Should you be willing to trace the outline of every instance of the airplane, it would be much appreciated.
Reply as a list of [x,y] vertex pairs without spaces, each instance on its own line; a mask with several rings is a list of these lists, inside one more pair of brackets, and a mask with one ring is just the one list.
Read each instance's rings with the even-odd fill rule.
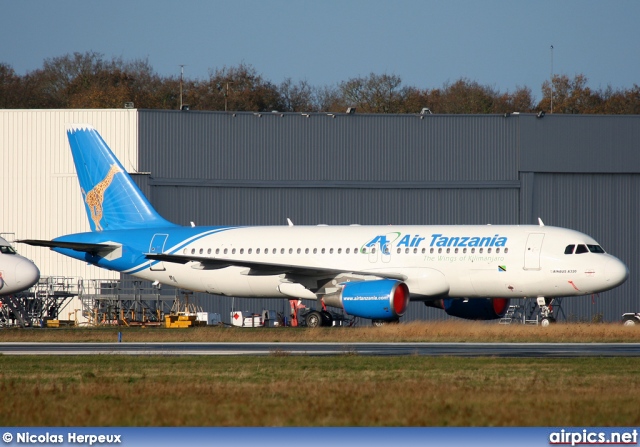
[[40,277],[40,272],[37,266],[30,260],[18,254],[16,251],[4,238],[0,237],[0,296],[12,295],[25,290],[37,283]]
[[326,306],[343,309],[347,315],[371,319],[375,325],[397,321],[406,311],[409,301],[419,301],[461,318],[485,320],[503,317],[511,299],[536,297],[547,324],[553,321],[553,312],[548,305],[551,298],[593,294],[617,287],[627,279],[629,273],[625,264],[605,251],[591,236],[569,229],[540,225],[350,226],[295,226],[289,219],[286,226],[180,226],[166,220],[156,212],[93,126],[86,124],[68,125],[67,133],[85,205],[91,232],[65,235],[51,240],[21,240],[27,244],[48,247],[59,253],[107,269],[121,272],[159,284],[165,284],[194,291],[227,296],[317,300],[318,308],[305,316],[308,327],[332,325],[332,317]]

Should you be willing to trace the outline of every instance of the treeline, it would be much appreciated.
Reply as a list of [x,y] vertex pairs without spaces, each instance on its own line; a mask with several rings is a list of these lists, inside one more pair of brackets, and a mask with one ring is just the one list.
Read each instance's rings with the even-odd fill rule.
[[41,68],[21,76],[7,63],[0,63],[0,108],[10,109],[121,108],[129,101],[137,108],[152,109],[178,109],[180,105],[180,92],[182,87],[182,103],[196,110],[270,111],[295,112],[343,112],[349,107],[356,107],[359,113],[417,113],[427,106],[433,113],[454,114],[492,114],[497,113],[551,111],[551,91],[553,90],[553,113],[571,114],[640,114],[640,88],[637,84],[628,90],[608,88],[593,90],[587,86],[587,78],[581,74],[571,78],[565,75],[554,75],[552,89],[549,80],[542,84],[542,99],[536,104],[529,87],[519,87],[513,92],[503,93],[491,87],[463,78],[434,89],[404,86],[400,75],[372,74],[347,80],[331,86],[313,86],[305,81],[294,82],[288,78],[278,85],[262,77],[253,66],[247,64],[210,70],[208,78],[202,80],[182,79],[178,76],[162,77],[144,60],[125,61],[120,58],[106,59],[98,52],[71,54],[45,60]]

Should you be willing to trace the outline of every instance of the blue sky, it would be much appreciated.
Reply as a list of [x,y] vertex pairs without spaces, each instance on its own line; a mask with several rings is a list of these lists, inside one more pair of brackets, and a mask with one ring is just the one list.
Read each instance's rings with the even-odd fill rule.
[[387,73],[401,76],[404,85],[426,88],[435,88],[464,77],[504,92],[513,90],[518,86],[529,86],[535,98],[540,99],[542,83],[550,77],[553,44],[553,72],[571,77],[579,73],[586,75],[592,88],[630,88],[640,83],[640,2],[633,0],[539,0],[533,1],[503,0],[389,0],[226,0],[216,1],[194,0],[113,0],[105,1],[69,0],[22,0],[2,2],[3,23],[0,29],[0,62],[9,63],[20,75],[41,67],[44,59],[76,52],[97,51],[109,58],[146,59],[161,76],[179,75],[181,63],[188,78],[207,78],[209,70],[244,63],[252,65],[264,78],[278,84],[288,77],[295,81],[306,80],[315,86],[330,85],[353,77]]

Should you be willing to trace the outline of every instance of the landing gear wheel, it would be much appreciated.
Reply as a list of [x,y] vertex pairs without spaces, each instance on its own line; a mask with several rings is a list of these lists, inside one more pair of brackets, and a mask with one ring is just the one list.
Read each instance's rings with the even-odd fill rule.
[[640,320],[639,322],[638,319],[632,316],[625,316],[623,320],[623,325],[626,326],[635,326],[639,324],[640,324]]
[[543,317],[540,322],[540,326],[543,327],[547,327],[556,322],[555,318],[551,317]]
[[317,311],[312,311],[306,315],[305,319],[307,327],[312,328],[314,328],[322,326],[323,320],[322,315]]
[[330,312],[326,311],[322,311],[320,312],[322,319],[322,326],[332,327],[333,323],[333,318]]
[[372,325],[375,327],[381,327],[385,325],[385,321],[383,320],[372,320]]

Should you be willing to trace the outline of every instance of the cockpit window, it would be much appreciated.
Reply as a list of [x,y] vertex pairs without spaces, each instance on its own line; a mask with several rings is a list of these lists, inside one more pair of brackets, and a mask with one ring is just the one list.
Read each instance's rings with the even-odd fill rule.
[[597,245],[587,245],[588,248],[591,253],[605,253],[604,249],[601,246]]
[[575,251],[575,254],[579,254],[588,253],[589,251],[586,245],[579,244],[581,245],[578,245]]
[[576,245],[568,245],[565,249],[564,254],[573,254],[573,253],[575,246]]
[[15,248],[14,250],[13,247],[9,246],[8,246],[0,246],[0,253],[5,254],[16,254]]

